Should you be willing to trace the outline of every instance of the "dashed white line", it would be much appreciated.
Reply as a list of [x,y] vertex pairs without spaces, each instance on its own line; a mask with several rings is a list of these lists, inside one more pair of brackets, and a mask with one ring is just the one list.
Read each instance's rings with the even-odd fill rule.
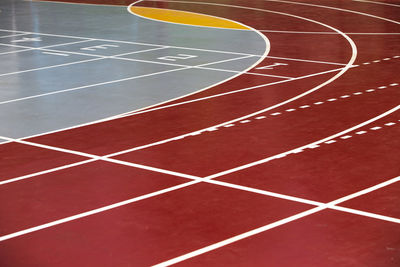
[[265,116],[259,116],[255,118],[255,119],[259,120],[264,119],[267,117]]
[[376,131],[374,130],[379,130],[383,128],[381,127],[378,126],[374,127],[370,128],[370,129]]

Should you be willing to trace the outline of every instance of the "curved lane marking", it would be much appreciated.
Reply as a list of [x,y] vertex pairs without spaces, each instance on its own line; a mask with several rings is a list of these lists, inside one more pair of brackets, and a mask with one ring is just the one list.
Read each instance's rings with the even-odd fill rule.
[[336,10],[344,12],[352,13],[365,16],[370,17],[377,19],[382,20],[400,25],[400,22],[393,20],[381,17],[366,13],[362,12],[334,7],[321,5],[306,3],[297,2],[281,0],[263,0],[265,1],[272,2],[285,3],[289,4],[302,5],[316,7],[328,9]]
[[[292,17],[321,25],[330,29],[337,34],[342,35],[350,44],[352,48],[352,56],[350,60],[342,70],[336,75],[324,83],[306,92],[288,100],[259,111],[234,120],[225,122],[221,124],[212,126],[207,128],[206,129],[225,125],[235,121],[241,120],[258,114],[280,106],[293,101],[313,92],[337,79],[351,67],[355,61],[357,54],[357,49],[352,39],[342,32],[337,29],[323,23],[314,20],[299,16],[281,12],[241,6],[221,4],[204,2],[179,1],[157,1],[159,2],[171,2],[188,3],[219,6],[229,7],[273,13]],[[236,77],[258,65],[268,54],[270,47],[270,43],[266,36],[256,29],[253,29],[264,38],[268,45],[268,50],[261,59],[252,66],[237,75],[219,83],[194,92],[172,99],[159,103],[124,113],[119,114],[95,121],[65,128],[25,137],[18,140],[22,140],[41,136],[78,128],[114,120],[127,115],[130,116],[134,116],[138,112],[161,105],[198,93],[209,89]],[[132,6],[144,1],[156,1],[158,0],[139,0],[128,6],[128,10]],[[172,140],[173,138],[161,141],[148,145],[156,145],[161,142],[167,142]]]

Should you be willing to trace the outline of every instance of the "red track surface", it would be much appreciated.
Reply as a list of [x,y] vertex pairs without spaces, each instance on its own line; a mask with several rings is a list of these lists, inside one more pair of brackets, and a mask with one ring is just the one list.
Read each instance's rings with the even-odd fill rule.
[[[186,266],[400,266],[400,240],[399,179],[391,181],[386,187],[376,186],[400,175],[400,112],[394,110],[400,103],[400,44],[398,35],[362,35],[349,35],[357,47],[357,65],[335,80],[316,91],[289,101],[337,75],[344,65],[279,60],[290,65],[281,69],[248,71],[298,78],[290,81],[270,77],[245,74],[224,84],[123,118],[36,137],[0,146],[6,160],[1,162],[2,181],[93,158],[93,162],[1,185],[2,214],[13,214],[0,221],[0,231],[3,236],[51,222],[56,223],[12,236],[3,241],[0,256],[5,266],[147,266],[166,261],[228,239],[228,242],[178,260]],[[400,24],[364,15],[312,6],[264,1],[213,1],[217,3],[283,12],[321,22],[346,33],[399,33]],[[338,34],[312,34],[264,32],[271,42],[270,56],[347,64],[354,52],[346,39]],[[260,10],[193,4],[150,2],[151,6],[187,10],[230,18],[260,30],[333,32],[329,28],[286,15],[265,13]],[[309,3],[362,12],[400,22],[399,7],[349,1],[302,1]],[[254,86],[259,86],[248,90],[204,99],[199,99]],[[257,67],[269,65],[277,60],[268,58]],[[298,77],[330,70],[335,71],[303,78]],[[354,194],[368,188],[372,189],[364,194]],[[287,219],[305,211],[310,213]],[[119,205],[96,210],[115,203]],[[254,233],[248,232],[254,229],[264,229]],[[311,212],[317,205],[322,209]],[[303,147],[316,142],[315,146]]]

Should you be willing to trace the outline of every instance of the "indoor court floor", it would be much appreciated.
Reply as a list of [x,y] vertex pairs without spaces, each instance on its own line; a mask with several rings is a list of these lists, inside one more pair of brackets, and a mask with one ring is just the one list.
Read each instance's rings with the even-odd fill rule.
[[163,0],[66,0],[60,1],[0,0],[0,267],[38,266],[224,266],[323,267],[400,267],[400,0]]

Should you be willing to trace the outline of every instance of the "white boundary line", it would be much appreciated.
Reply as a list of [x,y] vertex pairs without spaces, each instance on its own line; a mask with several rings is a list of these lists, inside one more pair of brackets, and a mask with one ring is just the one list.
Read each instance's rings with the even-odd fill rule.
[[217,249],[236,242],[249,237],[259,234],[266,231],[283,225],[291,222],[305,217],[321,211],[327,209],[333,209],[360,215],[373,215],[377,219],[381,218],[387,221],[390,221],[397,223],[400,223],[400,219],[393,218],[393,220],[391,220],[386,216],[381,216],[374,214],[359,211],[340,207],[335,207],[335,205],[339,204],[346,201],[360,196],[397,182],[400,181],[400,176],[399,176],[385,182],[368,188],[330,202],[311,209],[286,218],[263,226],[241,234],[235,236],[213,244],[191,252],[163,262],[152,266],[157,267],[164,267],[169,266],[200,255]]
[[[41,94],[23,97],[6,101],[0,102],[0,105],[22,101],[41,97],[51,95],[63,93],[85,89],[94,87],[127,81],[142,78],[174,72],[191,69],[203,69],[208,70],[208,68],[201,68],[202,65],[212,64],[216,64],[229,61],[235,60],[240,58],[235,58],[231,59],[227,59],[215,62],[194,66],[179,65],[175,64],[171,66],[181,66],[180,68],[176,68],[172,69],[155,72],[147,74],[140,75],[104,82],[92,84],[76,87],[60,90],[50,92]],[[0,75],[0,77],[2,76],[27,72],[53,68],[65,66],[69,65],[85,63],[87,62],[106,59],[115,59],[113,55],[110,57],[98,58],[68,63],[33,69]],[[233,71],[232,72],[242,74],[242,72],[237,71]],[[150,61],[145,61],[148,63],[153,63]],[[227,79],[233,79],[231,77]],[[227,72],[231,72],[231,71],[224,71]],[[248,55],[244,57],[249,57]]]
[[373,1],[361,0],[353,0],[353,1],[366,3],[377,4],[389,6],[396,7],[400,7],[400,5],[393,4],[389,3],[377,2]]
[[283,156],[297,152],[297,151],[306,149],[322,143],[340,136],[353,131],[364,126],[376,121],[390,114],[400,110],[400,105],[399,105],[371,119],[364,122],[342,131],[335,134],[322,139],[311,143],[288,151],[277,155],[272,156],[253,162],[243,165],[227,170],[205,177],[205,179],[212,179],[235,172],[259,165],[275,159],[281,158]]
[[25,33],[17,33],[15,34],[3,36],[0,36],[0,39],[3,38],[15,37],[19,36],[28,35]]
[[[322,34],[333,35],[337,35],[337,33],[333,32],[319,32],[293,31],[287,31],[269,30],[260,30],[261,32],[274,33],[279,33],[298,34]],[[385,32],[377,33],[372,33],[368,32],[364,33],[360,32],[361,33],[349,32],[345,32],[345,34],[350,35],[399,35],[400,33],[383,33]]]
[[400,22],[385,18],[381,17],[366,13],[356,11],[352,10],[345,9],[329,6],[319,5],[307,3],[296,2],[292,1],[278,0],[263,0],[269,2],[274,2],[292,4],[303,5],[307,6],[316,7],[327,9],[337,10],[339,11],[346,12],[373,18],[389,22],[393,23],[398,24],[400,25]]
[[182,105],[189,104],[195,102],[206,100],[223,96],[233,94],[239,93],[243,92],[257,89],[273,85],[289,82],[307,78],[311,77],[325,74],[342,70],[342,68],[338,68],[340,69],[335,69],[318,73],[297,77],[295,78],[282,80],[265,84],[258,85],[246,88],[235,90],[217,94],[211,95],[206,97],[198,98],[186,101],[179,102],[174,104],[166,105],[158,107],[152,108],[148,108],[140,111],[130,112],[123,114],[119,115],[118,118],[122,118],[122,117],[139,115],[140,114],[154,111],[168,108]]
[[[350,195],[346,197],[329,203],[323,206],[327,206],[322,208],[318,207],[308,211],[298,214],[294,216],[290,217],[289,222],[290,221],[309,215],[319,211],[326,208],[329,208],[329,205],[335,205],[340,203],[349,199],[349,197],[353,198],[359,196],[359,195],[371,192],[372,191],[367,189],[359,192],[354,194]],[[253,230],[251,235],[255,234],[256,233],[260,233],[260,229],[265,229],[261,231],[261,232],[286,223],[286,222],[278,224],[282,221],[279,221],[264,227]],[[193,252],[180,257],[178,257],[182,259],[177,262],[184,260],[186,258],[181,258],[187,255],[193,255],[189,257],[194,257]],[[203,248],[201,252],[202,253],[196,254],[198,255],[206,252],[209,251],[209,250]],[[225,243],[219,246],[220,247],[233,242],[231,242],[221,241]],[[160,265],[158,266],[167,266],[171,264],[165,265],[167,263],[165,262]],[[219,248],[212,244],[213,248],[210,250],[214,249]],[[397,176],[396,181],[389,180],[396,183],[399,179],[399,177],[398,178]],[[244,233],[240,239],[247,237],[247,236],[243,237]],[[193,181],[192,184],[196,183],[196,181]],[[374,190],[376,190],[377,189],[375,185]],[[288,220],[288,218],[287,218],[283,220]],[[174,260],[175,259],[168,261],[169,262]],[[387,185],[389,184],[388,180]],[[219,243],[216,244],[221,244],[221,242]],[[232,241],[234,242],[238,241],[236,240],[237,241]],[[251,232],[246,232],[249,233]],[[227,239],[230,240],[232,239]],[[175,260],[177,259],[176,257]]]
[[[268,39],[267,39],[265,35],[250,27],[249,28],[253,30],[260,36],[261,36],[264,41],[266,45],[266,48],[263,55],[262,55],[258,61],[248,68],[243,71],[238,73],[238,74],[231,77],[222,81],[197,91],[166,101],[163,103],[167,102],[176,100],[208,89],[210,88],[226,82],[237,77],[238,76],[246,72],[256,66],[262,61],[263,61],[268,54],[270,50],[270,43]],[[119,115],[115,115],[110,117],[87,124],[84,125],[89,125],[95,123],[97,123],[111,119]],[[194,48],[196,49],[188,48],[183,48],[185,49],[189,49],[201,51],[217,52],[221,52],[223,51],[211,50],[200,49]],[[240,53],[232,53],[224,51],[225,53],[232,54],[244,55],[246,54]],[[160,45],[156,45],[163,48],[166,46]],[[183,47],[178,47],[170,46],[169,47],[177,48],[181,48]],[[158,103],[154,105],[153,106],[162,104],[162,103]],[[80,127],[82,126],[76,126],[78,127],[73,127],[75,128]],[[96,40],[103,40],[101,39],[94,39]],[[152,106],[150,106],[142,108],[147,108]],[[127,43],[131,43],[133,42],[129,42]],[[134,44],[138,44],[140,43],[136,43]],[[84,38],[87,39],[89,38]],[[66,129],[61,129],[64,130]]]
[[[257,9],[240,6],[233,6],[234,7],[253,10],[264,12],[268,12],[277,13],[286,16],[291,16],[303,20],[309,21],[314,23],[319,24],[333,30],[347,39],[352,47],[353,53],[352,57],[348,63],[347,63],[346,67],[342,69],[340,73],[336,75],[324,83],[298,96],[282,103],[279,105],[283,105],[296,99],[313,92],[331,82],[339,77],[351,67],[355,60],[356,55],[357,51],[356,47],[354,43],[350,38],[340,31],[328,25],[312,20],[294,15],[284,13],[280,12],[270,11],[261,9]],[[47,134],[54,133],[77,128],[102,122],[111,120],[117,118],[122,115],[126,114],[130,112],[125,112],[127,113],[120,114],[92,122],[62,129],[40,134],[26,137],[22,138],[25,139],[35,137]],[[145,109],[164,104],[168,102],[183,98],[208,89],[211,87],[208,87],[201,90],[173,99],[160,103],[132,111],[131,112],[136,112]],[[219,5],[232,7],[232,6],[212,3],[210,4],[215,5]],[[260,111],[258,112],[261,113],[268,110],[268,108]],[[276,105],[269,108],[270,109],[277,107]],[[209,4],[207,3],[196,3],[199,4]],[[254,116],[251,114],[247,116]],[[224,124],[230,123],[229,121]],[[178,2],[184,2],[183,0]],[[217,84],[213,86],[217,86]]]

